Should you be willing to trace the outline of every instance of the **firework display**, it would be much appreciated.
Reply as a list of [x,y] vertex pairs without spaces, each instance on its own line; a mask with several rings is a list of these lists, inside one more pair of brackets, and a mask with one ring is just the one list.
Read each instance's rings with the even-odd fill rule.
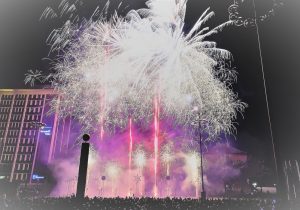
[[[208,36],[216,33],[232,22],[226,22],[210,30],[203,25],[215,14],[207,9],[200,17],[193,27],[187,32],[183,31],[186,8],[186,1],[164,0],[165,1],[151,0],[147,2],[148,8],[130,11],[124,18],[118,17],[116,13],[110,20],[106,20],[103,16],[79,23],[78,19],[68,19],[62,28],[56,29],[52,32],[48,39],[52,52],[57,52],[58,57],[54,63],[55,72],[46,77],[51,79],[53,87],[63,94],[60,104],[61,113],[77,117],[84,127],[86,132],[100,128],[102,137],[104,130],[113,131],[117,128],[125,128],[130,118],[141,126],[148,126],[152,123],[154,105],[153,100],[158,99],[160,112],[159,119],[167,117],[172,118],[175,124],[191,126],[196,117],[192,110],[194,106],[198,106],[200,110],[200,118],[206,120],[207,131],[213,137],[223,132],[228,133],[232,132],[233,124],[238,112],[243,111],[245,104],[239,101],[236,94],[231,91],[230,86],[235,79],[235,72],[219,64],[231,58],[230,53],[223,49],[217,48],[215,42],[207,41]],[[70,14],[76,10],[65,2],[62,14]],[[44,11],[43,17],[55,17],[49,8]],[[41,78],[33,73],[27,76],[27,81]],[[99,10],[93,14],[98,14]]]
[[[100,195],[110,197],[114,196],[143,195],[158,197],[168,195],[177,192],[179,196],[198,197],[200,186],[200,156],[198,150],[184,149],[194,137],[186,134],[194,134],[196,130],[205,133],[206,140],[217,139],[220,134],[232,134],[237,114],[244,111],[246,104],[240,101],[231,88],[236,79],[235,71],[226,65],[231,58],[231,53],[224,49],[217,48],[216,43],[208,40],[209,36],[219,32],[233,22],[228,21],[210,30],[205,24],[215,13],[206,9],[192,27],[186,32],[185,26],[186,0],[150,0],[146,2],[147,8],[129,11],[123,18],[116,13],[109,19],[105,17],[105,10],[109,5],[109,1],[101,13],[98,7],[90,18],[81,20],[76,14],[78,1],[72,5],[65,0],[59,6],[59,12],[49,7],[42,14],[41,19],[68,17],[62,27],[52,31],[47,41],[51,48],[50,53],[56,55],[53,64],[53,73],[43,76],[41,71],[29,71],[24,82],[32,84],[36,81],[43,82],[47,80],[51,81],[52,86],[61,96],[52,101],[52,109],[58,112],[61,118],[72,117],[82,126],[82,132],[89,132],[93,139],[91,143],[95,154],[89,161],[89,174],[93,174],[94,178],[90,175],[87,193],[91,196]],[[59,181],[53,195],[63,195],[64,181]],[[74,166],[74,157],[69,157],[68,161],[72,160],[70,166]],[[179,138],[181,143],[175,143]],[[121,184],[123,189],[118,188]]]

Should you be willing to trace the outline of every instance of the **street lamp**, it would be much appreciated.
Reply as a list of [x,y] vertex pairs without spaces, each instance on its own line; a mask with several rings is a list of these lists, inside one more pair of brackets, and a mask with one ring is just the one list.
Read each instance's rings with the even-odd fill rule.
[[102,176],[101,177],[102,183],[101,192],[100,193],[103,198],[104,196],[104,182],[105,184],[106,176],[104,175]]
[[233,21],[234,24],[239,27],[240,26],[249,27],[254,26],[256,29],[256,33],[258,45],[259,54],[261,70],[264,88],[264,92],[267,112],[269,129],[275,165],[276,176],[276,180],[279,186],[276,186],[277,192],[280,196],[286,199],[284,185],[284,174],[283,170],[281,166],[281,160],[278,143],[273,136],[273,131],[270,112],[266,81],[265,74],[263,59],[261,45],[259,25],[258,22],[263,22],[267,20],[275,14],[276,10],[283,6],[283,2],[277,0],[273,0],[273,5],[271,9],[266,13],[262,15],[258,16],[257,14],[255,0],[252,0],[253,13],[254,13],[252,17],[244,17],[240,12],[240,7],[243,2],[242,0],[234,0],[233,4],[229,6],[228,10],[229,16],[229,20]]
[[170,184],[171,176],[169,175],[166,176],[167,186],[167,196],[170,197],[171,195],[171,193],[170,190],[171,192],[170,188]]
[[201,196],[201,200],[206,200],[206,193],[204,184],[204,180],[203,165],[203,160],[202,139],[201,126],[202,128],[201,123],[201,121],[207,121],[205,120],[201,120],[200,117],[200,111],[198,107],[196,105],[193,110],[193,111],[197,112],[198,116],[198,125],[199,141],[200,157],[200,161],[201,177],[202,189]]

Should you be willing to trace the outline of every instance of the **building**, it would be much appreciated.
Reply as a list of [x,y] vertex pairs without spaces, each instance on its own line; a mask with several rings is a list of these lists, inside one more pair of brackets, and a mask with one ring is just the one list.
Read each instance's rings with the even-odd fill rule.
[[248,190],[249,186],[244,178],[240,173],[245,166],[248,160],[248,156],[247,153],[231,146],[229,143],[220,143],[222,144],[217,144],[212,148],[211,148],[204,154],[205,160],[207,160],[211,163],[224,166],[226,168],[220,168],[221,171],[224,170],[224,174],[227,169],[230,169],[230,176],[224,177],[222,181],[224,185],[224,192],[226,196],[239,195],[243,192]]
[[46,164],[52,161],[55,156],[65,152],[69,146],[71,123],[70,119],[58,120],[58,109],[55,113],[49,114],[50,106],[50,102],[55,98],[59,99],[57,93],[51,89],[24,89],[20,90],[4,89],[0,89],[0,179],[6,180],[10,182],[16,182],[31,183],[33,177],[36,177],[36,170],[38,163]]

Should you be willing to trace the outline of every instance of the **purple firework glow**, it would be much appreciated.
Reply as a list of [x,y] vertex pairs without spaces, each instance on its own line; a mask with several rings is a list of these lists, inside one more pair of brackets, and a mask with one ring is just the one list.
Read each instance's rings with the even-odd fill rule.
[[[155,153],[153,145],[153,129],[145,130],[141,130],[133,124],[131,128],[121,133],[111,136],[107,136],[101,141],[99,135],[92,135],[92,141],[93,149],[90,154],[88,172],[88,181],[86,190],[86,194],[91,197],[98,196],[109,197],[122,196],[151,196],[164,197],[168,196],[179,197],[198,197],[201,188],[199,163],[198,147],[192,137],[186,136],[185,132],[179,128],[176,130],[170,129],[166,126],[161,125],[161,131],[158,138],[158,143],[159,153],[162,153],[161,148],[168,144],[172,143],[172,151],[173,158],[168,170],[162,159],[162,155],[158,156],[157,169],[157,177],[155,182]],[[208,147],[204,154],[204,177],[205,185],[209,195],[218,195],[224,193],[224,185],[225,181],[238,176],[240,173],[240,169],[234,167],[232,160],[246,161],[246,156],[235,155],[232,147],[227,144],[218,144]],[[51,194],[53,196],[67,196],[75,193],[77,180],[79,157],[79,146],[68,155],[54,160],[50,165],[54,174],[57,183]],[[132,159],[132,166],[129,165],[130,138],[134,139]],[[140,161],[143,167],[134,163],[135,153],[138,150],[142,152],[139,157],[143,157]],[[156,183],[157,189],[156,195],[154,189]]]

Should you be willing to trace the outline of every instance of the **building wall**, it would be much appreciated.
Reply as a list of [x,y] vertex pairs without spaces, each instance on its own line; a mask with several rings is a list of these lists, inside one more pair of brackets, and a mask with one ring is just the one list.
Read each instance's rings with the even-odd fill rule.
[[[50,162],[54,157],[57,152],[57,147],[60,151],[64,151],[68,147],[65,142],[69,142],[69,140],[61,142],[65,134],[64,130],[70,132],[70,120],[58,120],[58,111],[50,116],[48,113],[50,108],[49,104],[52,99],[59,96],[51,89],[11,90],[0,90],[0,177],[11,182],[15,181],[20,182],[31,182],[31,178],[35,168],[38,157],[40,161],[43,157],[45,162]],[[38,123],[45,123],[43,127],[39,126]],[[58,130],[60,130],[60,134],[58,134]],[[56,141],[60,138],[60,142]]]

